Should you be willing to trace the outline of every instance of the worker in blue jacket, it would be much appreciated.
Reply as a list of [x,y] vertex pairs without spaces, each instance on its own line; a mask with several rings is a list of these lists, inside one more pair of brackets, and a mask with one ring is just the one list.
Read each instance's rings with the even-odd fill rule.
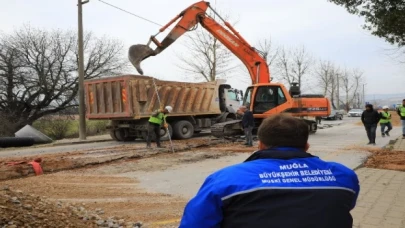
[[291,228],[352,228],[353,220],[350,212],[355,206],[359,191],[359,181],[354,171],[338,163],[324,161],[306,152],[309,148],[308,139],[309,134],[307,125],[304,121],[284,114],[270,116],[262,122],[258,130],[259,150],[254,153],[243,163],[224,168],[208,176],[196,195],[185,207],[183,216],[179,228],[222,228],[235,227],[274,228],[286,227]]

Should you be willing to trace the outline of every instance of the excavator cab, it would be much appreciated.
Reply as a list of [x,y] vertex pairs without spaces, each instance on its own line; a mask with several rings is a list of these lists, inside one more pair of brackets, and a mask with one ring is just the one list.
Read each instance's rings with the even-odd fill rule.
[[295,97],[301,95],[301,92],[299,84],[296,82],[292,82],[291,85],[289,93],[290,93],[291,97]]
[[247,88],[243,102],[243,104],[251,110],[255,114],[262,114],[273,110],[284,104],[288,101],[284,91],[282,87],[277,84],[268,84],[266,85],[262,85],[252,86]]

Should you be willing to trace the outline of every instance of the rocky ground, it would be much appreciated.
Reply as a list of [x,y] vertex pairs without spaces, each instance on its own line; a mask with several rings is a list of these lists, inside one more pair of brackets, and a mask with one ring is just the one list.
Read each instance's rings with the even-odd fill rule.
[[8,228],[27,227],[73,227],[77,228],[84,227],[88,228],[93,227],[109,227],[114,228],[123,227],[138,228],[142,227],[142,223],[137,223],[127,222],[123,219],[119,219],[114,217],[106,218],[103,217],[104,212],[101,208],[94,211],[88,211],[83,206],[75,204],[67,204],[60,202],[54,202],[42,197],[31,194],[29,195],[19,190],[15,190],[5,185],[0,188],[0,227]]

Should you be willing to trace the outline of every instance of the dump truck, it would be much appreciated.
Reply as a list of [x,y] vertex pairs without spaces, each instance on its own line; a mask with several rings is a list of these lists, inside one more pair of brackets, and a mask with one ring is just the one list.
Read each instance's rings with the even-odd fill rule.
[[150,76],[130,75],[121,75],[123,76],[108,77],[97,79],[85,80],[86,106],[86,117],[90,120],[110,120],[109,129],[111,137],[117,141],[129,141],[137,139],[142,139],[146,141],[148,121],[153,111],[168,105],[173,106],[173,111],[167,116],[168,129],[162,128],[160,133],[161,135],[161,140],[168,140],[169,136],[175,139],[185,139],[189,138],[205,129],[209,129],[214,124],[238,119],[237,111],[243,96],[242,91],[225,84],[225,80],[219,80],[211,82],[191,83],[187,82],[165,81],[154,78]]

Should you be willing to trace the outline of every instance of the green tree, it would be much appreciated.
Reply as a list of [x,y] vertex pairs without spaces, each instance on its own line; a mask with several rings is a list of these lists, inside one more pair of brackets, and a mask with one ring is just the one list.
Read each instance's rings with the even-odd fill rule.
[[374,35],[383,38],[387,41],[400,47],[405,46],[405,0],[329,0],[329,1],[346,8],[348,12],[365,18],[365,24],[363,27],[368,30]]

